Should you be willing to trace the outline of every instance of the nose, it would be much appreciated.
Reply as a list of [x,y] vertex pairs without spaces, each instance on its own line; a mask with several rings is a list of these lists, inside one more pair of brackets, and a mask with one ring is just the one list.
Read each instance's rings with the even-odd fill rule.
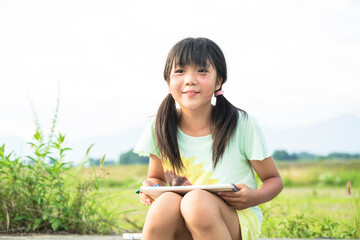
[[196,85],[197,83],[197,76],[198,78],[197,72],[191,71],[187,71],[185,75],[185,85]]

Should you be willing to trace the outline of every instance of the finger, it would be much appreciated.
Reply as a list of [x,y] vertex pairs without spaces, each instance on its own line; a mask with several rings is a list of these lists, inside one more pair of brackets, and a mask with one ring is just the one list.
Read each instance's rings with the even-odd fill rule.
[[142,182],[143,186],[151,186],[155,184],[155,183],[149,180],[145,180]]
[[240,192],[243,188],[244,189],[248,188],[248,186],[242,183],[240,183],[238,184],[235,185],[240,189]]
[[143,193],[140,194],[140,198],[141,202],[145,205],[149,205],[152,204],[154,200],[152,198],[147,195]]
[[140,199],[145,203],[150,203],[151,202],[151,198],[148,196],[144,194],[143,193]]
[[140,194],[140,200],[142,204],[146,205],[147,201],[147,197],[145,196],[143,195],[145,194]]
[[238,198],[226,197],[222,197],[223,200],[229,204],[232,203],[230,204],[235,204],[240,202]]
[[150,199],[153,203],[154,199],[153,198],[146,194],[142,192],[140,194],[140,198],[146,199]]
[[242,204],[238,202],[229,202],[225,200],[224,200],[226,204],[234,208],[234,209],[238,209],[239,210],[244,208]]
[[224,200],[227,204],[235,209],[240,210],[246,208],[245,204],[244,204],[240,202],[228,202]]
[[140,199],[141,203],[147,206],[148,206],[152,204],[152,201],[150,199],[146,198],[147,199]]
[[218,192],[218,195],[221,197],[227,197],[238,198],[240,197],[239,192]]

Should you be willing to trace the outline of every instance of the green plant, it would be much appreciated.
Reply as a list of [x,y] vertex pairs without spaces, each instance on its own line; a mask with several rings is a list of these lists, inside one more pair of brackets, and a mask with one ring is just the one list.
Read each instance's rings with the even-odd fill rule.
[[348,238],[352,238],[356,237],[356,233],[354,228],[350,225],[347,224],[340,221],[335,221],[329,217],[326,217],[322,220],[311,217],[304,214],[297,214],[294,216],[289,216],[283,217],[275,216],[271,218],[265,217],[262,226],[262,237],[273,238],[341,238],[339,239]]
[[351,182],[349,179],[346,186],[347,193],[350,199],[351,206],[354,219],[354,223],[357,237],[360,239],[360,217],[359,199],[352,196],[351,187]]
[[314,232],[315,220],[314,218],[306,216],[303,213],[292,218],[287,218],[280,222],[279,226],[280,226],[281,231],[279,235],[279,237],[288,237],[303,238],[307,238],[316,237],[316,232]]
[[105,233],[118,232],[122,231],[117,221],[119,215],[128,211],[117,211],[109,207],[109,203],[119,194],[105,194],[99,191],[100,180],[108,173],[102,168],[105,156],[101,160],[101,165],[97,172],[93,166],[88,179],[78,179],[76,174],[88,161],[88,157],[91,146],[87,149],[84,161],[75,170],[70,168],[71,163],[64,161],[65,153],[71,149],[66,146],[65,136],[60,133],[54,141],[54,131],[57,117],[59,102],[59,97],[55,115],[52,124],[51,132],[46,142],[38,120],[35,120],[37,128],[30,146],[33,150],[33,154],[25,159],[21,157],[12,158],[13,152],[6,155],[5,144],[0,146],[0,183],[2,187],[0,191],[0,232],[33,232],[66,231],[74,233]]

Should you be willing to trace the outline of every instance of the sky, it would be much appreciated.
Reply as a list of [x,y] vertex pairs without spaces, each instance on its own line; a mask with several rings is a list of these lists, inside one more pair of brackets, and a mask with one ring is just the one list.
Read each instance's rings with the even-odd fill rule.
[[360,117],[360,1],[305,0],[247,1],[184,0],[180,1],[158,0],[121,1],[117,0],[93,1],[85,0],[37,1],[0,0],[0,136],[18,136],[28,139],[34,132],[35,126],[31,101],[35,107],[38,118],[45,132],[49,129],[54,116],[59,90],[60,104],[56,129],[73,140],[99,135],[109,135],[122,132],[144,123],[149,116],[155,115],[158,107],[168,90],[162,74],[167,53],[174,44],[186,37],[206,37],[216,42],[224,52],[228,67],[228,81],[223,85],[224,94],[229,101],[258,118],[262,125],[280,128],[308,125],[346,113],[350,113]]

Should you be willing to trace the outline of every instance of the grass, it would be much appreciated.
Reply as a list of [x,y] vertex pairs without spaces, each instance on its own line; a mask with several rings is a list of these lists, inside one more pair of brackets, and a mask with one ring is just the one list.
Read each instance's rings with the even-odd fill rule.
[[[346,176],[355,182],[358,177],[355,172],[360,169],[360,161],[335,161],[325,162],[316,162],[282,163],[278,164],[279,170],[284,179],[286,187],[280,195],[270,202],[266,203],[261,206],[264,212],[264,218],[262,230],[262,237],[269,237],[274,238],[279,237],[308,238],[325,237],[348,238],[359,238],[355,225],[354,218],[354,212],[351,205],[351,200],[359,209],[359,184],[353,184],[352,199],[349,198],[346,190]],[[117,166],[104,168],[109,174],[106,178],[100,185],[100,190],[109,194],[119,194],[114,200],[118,206],[121,206],[121,210],[131,210],[130,212],[120,215],[118,221],[122,228],[129,232],[140,232],[144,223],[148,208],[139,202],[138,196],[135,192],[146,177],[147,173],[147,165],[129,165],[127,166]],[[324,181],[322,177],[324,173],[340,176],[340,181],[345,183],[343,186],[331,181]],[[80,173],[80,177],[85,177],[88,173],[89,169],[83,169]],[[359,219],[359,213],[357,213],[357,219]],[[291,180],[291,184],[287,183]]]
[[[141,232],[148,208],[139,202],[139,196],[135,193],[142,184],[142,181],[146,179],[147,173],[147,165],[127,165],[123,166],[103,167],[107,173],[106,178],[100,182],[100,190],[105,195],[117,195],[112,201],[112,206],[109,207],[115,209],[122,211],[129,211],[126,213],[119,215],[118,220],[119,224],[124,231],[125,232]],[[91,173],[91,169],[84,168],[78,174],[79,178],[88,178]]]
[[[350,238],[355,238],[354,228],[353,213],[349,199],[346,193],[346,188],[333,188],[329,187],[323,188],[313,188],[307,187],[293,188],[285,188],[279,196],[272,201],[261,206],[264,211],[264,216],[262,236],[265,237],[290,237],[288,236],[303,238],[325,237]],[[291,221],[299,224],[291,227]],[[302,222],[308,222],[308,226],[301,225]],[[304,233],[304,231],[310,229],[311,232]],[[297,230],[291,233],[290,228]],[[295,229],[300,226],[303,229]],[[329,230],[325,231],[326,227]]]
[[[1,189],[4,211],[0,212],[1,231],[49,231],[61,231],[76,232],[76,229],[81,229],[81,233],[90,233],[141,232],[148,208],[140,203],[138,196],[135,192],[147,175],[147,165],[135,165],[88,168],[60,168],[58,176],[55,169],[61,165],[41,163],[42,169],[27,175],[19,168],[15,168],[16,163],[21,165],[18,160],[5,162],[5,158],[10,159],[9,155],[4,155],[4,145],[1,151],[2,155],[0,180],[9,188]],[[356,173],[360,167],[360,161],[334,161],[330,162],[281,163],[277,165],[284,179],[286,187],[280,195],[273,200],[260,206],[263,210],[264,214],[261,237],[312,238],[322,237],[337,238],[359,238],[359,186]],[[24,177],[36,176],[37,172],[43,177],[39,181],[45,188],[37,187],[37,198],[27,198],[15,195],[11,192],[11,186],[19,184],[21,192],[26,188],[26,184],[32,181]],[[18,209],[10,213],[11,207],[26,204],[34,204],[27,208],[32,210],[24,213]],[[354,182],[350,196],[346,184],[340,187],[338,182],[344,182],[348,178]],[[337,176],[338,180],[334,181],[324,180],[324,174]],[[40,144],[33,143],[35,152],[42,153],[39,149]],[[48,205],[43,204],[45,199],[52,199]],[[13,173],[5,180],[4,173]],[[59,152],[63,140],[58,140]],[[7,163],[10,169],[3,168]],[[10,199],[11,195],[18,197]],[[53,158],[60,164],[59,159]],[[53,174],[57,178],[50,178]],[[16,178],[20,180],[14,184]],[[62,184],[55,184],[58,180]],[[34,209],[38,210],[36,215]]]
[[336,186],[341,187],[346,186],[348,180],[352,180],[351,181],[355,187],[360,185],[360,160],[339,160],[332,160],[313,162],[308,161],[290,162],[280,162],[277,164],[282,177],[285,183],[285,187],[297,187],[301,186],[312,187],[322,187],[329,186],[334,187]]

